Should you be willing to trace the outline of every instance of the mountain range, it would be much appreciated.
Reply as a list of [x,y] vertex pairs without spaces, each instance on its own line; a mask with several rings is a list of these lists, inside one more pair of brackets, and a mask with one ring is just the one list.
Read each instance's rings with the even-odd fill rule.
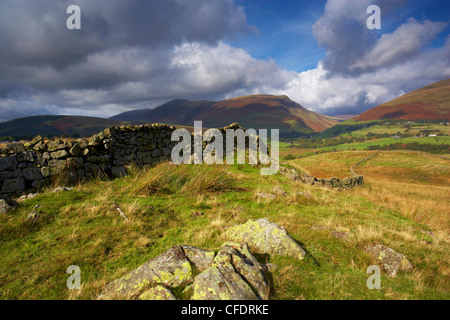
[[[0,137],[12,137],[16,139],[31,137],[38,135],[49,136],[90,136],[108,127],[126,124],[161,123],[184,126],[193,126],[195,120],[201,120],[204,128],[211,127],[222,127],[237,121],[242,127],[258,129],[277,129],[287,133],[298,132],[306,134],[323,131],[344,120],[351,118],[350,115],[330,117],[309,110],[284,95],[280,96],[259,94],[228,99],[220,101],[209,101],[205,100],[195,101],[180,99],[173,100],[153,109],[144,109],[128,111],[114,116],[108,119],[79,116],[49,115],[28,117],[10,120],[0,123]],[[450,79],[437,82],[403,95],[369,110],[353,118],[357,121],[362,121],[392,119],[407,119],[450,120]]]
[[130,111],[115,116],[109,119],[121,121],[137,121],[156,122],[192,126],[195,120],[201,120],[204,127],[221,127],[237,121],[244,128],[264,129],[272,129],[276,128],[286,132],[295,130],[301,132],[315,132],[322,131],[338,123],[337,119],[316,113],[307,109],[285,96],[263,95],[252,95],[217,101],[191,101],[179,99],[171,101],[156,108],[152,109]]

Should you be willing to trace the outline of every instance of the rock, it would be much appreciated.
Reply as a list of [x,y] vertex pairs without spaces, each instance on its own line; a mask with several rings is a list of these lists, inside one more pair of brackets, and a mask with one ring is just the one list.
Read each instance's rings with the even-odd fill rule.
[[296,170],[292,168],[284,167],[280,166],[279,171],[280,173],[284,175],[289,179],[293,181],[297,181],[301,179],[299,174]]
[[60,150],[53,152],[50,154],[53,159],[57,159],[67,157],[69,155],[67,151],[63,149],[64,150]]
[[349,235],[349,233],[348,232],[332,231],[331,234],[331,236],[338,239],[342,239],[344,240],[348,239]]
[[299,196],[309,199],[311,199],[314,197],[310,194],[305,192],[298,191],[296,194]]
[[257,193],[257,197],[259,198],[268,200],[272,200],[276,199],[276,196],[274,194],[268,193]]
[[140,295],[138,299],[141,300],[177,300],[177,299],[170,290],[165,287],[161,285],[157,285],[157,286],[151,288]]
[[0,199],[0,214],[6,214],[15,209],[15,206],[10,205],[7,200],[3,199]]
[[39,135],[35,137],[31,140],[31,145],[33,145],[37,144],[37,143],[42,141],[43,139],[44,138],[40,135]]
[[138,268],[132,271],[123,277],[108,284],[105,289],[99,297],[101,299],[109,299],[117,297],[126,298],[132,298],[138,295],[146,287],[154,285],[163,285],[167,287],[176,287],[189,284],[193,281],[193,270],[190,262],[186,257],[181,246],[174,246],[159,256],[147,262]]
[[199,272],[201,272],[207,269],[213,262],[215,255],[214,251],[211,251],[197,248],[185,245],[183,245],[182,248],[185,255],[191,263],[194,268]]
[[8,157],[4,157],[0,158],[0,171],[11,170],[15,170],[18,163],[18,162],[15,156],[10,156]]
[[25,179],[33,181],[34,180],[39,180],[43,178],[42,174],[40,169],[36,167],[30,167],[22,170],[22,174]]
[[246,244],[230,243],[225,243],[215,258],[212,266],[207,269],[196,277],[193,286],[193,291],[192,300],[245,300],[268,299],[268,284],[260,265],[250,252]]
[[413,267],[409,261],[404,255],[397,252],[391,248],[380,244],[373,243],[368,245],[363,248],[364,251],[368,253],[374,258],[381,268],[388,276],[395,277],[399,272],[404,271],[408,271],[413,269]]
[[3,182],[2,189],[2,193],[7,194],[19,194],[25,190],[25,180],[22,178],[16,178],[12,179],[7,179]]
[[56,175],[62,172],[66,167],[66,161],[64,160],[57,160],[55,159],[50,161],[48,166],[50,170],[50,175]]
[[246,242],[253,253],[275,255],[290,256],[299,259],[303,259],[306,254],[305,252],[288,233],[285,229],[265,219],[260,219],[258,220],[250,220],[246,223],[229,229],[225,232],[224,236],[228,241],[239,242]]
[[82,150],[79,144],[77,143],[76,143],[70,148],[69,152],[72,156],[77,157],[79,156],[82,151]]
[[277,195],[286,196],[287,196],[287,195],[286,191],[279,187],[275,187],[272,189]]
[[73,187],[58,187],[56,188],[50,192],[54,193],[64,191],[69,191],[73,190]]

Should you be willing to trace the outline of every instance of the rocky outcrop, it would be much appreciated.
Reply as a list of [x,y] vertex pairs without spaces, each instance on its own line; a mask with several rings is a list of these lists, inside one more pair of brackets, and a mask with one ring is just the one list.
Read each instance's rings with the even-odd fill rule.
[[[231,232],[227,232],[227,236],[231,240],[223,244],[216,255],[215,252],[184,245],[180,246],[175,246],[122,277],[108,284],[100,294],[98,299],[131,299],[154,300],[173,300],[178,298],[173,294],[175,287],[186,299],[197,300],[267,300],[269,296],[269,282],[265,272],[276,269],[275,264],[261,265],[253,254],[258,252],[272,254],[293,256],[300,259],[304,257],[305,253],[287,233],[284,229],[264,219],[255,221],[250,221],[246,224],[237,227],[246,231],[244,237],[250,242],[238,241],[242,238]],[[254,228],[254,223],[258,224],[258,228],[263,228],[261,233]]]
[[243,242],[247,243],[252,252],[260,254],[279,255],[290,256],[299,259],[303,259],[306,253],[300,246],[288,233],[285,229],[265,219],[260,219],[258,220],[251,220],[244,224],[233,227],[227,230],[224,236],[228,241]]
[[377,265],[381,267],[381,268],[388,276],[395,277],[399,272],[404,271],[409,271],[413,269],[413,267],[409,261],[404,255],[397,252],[391,248],[377,243],[373,243],[365,246],[363,250],[371,255],[371,257],[375,260]]
[[246,244],[232,243],[226,243],[218,253],[210,267],[196,277],[193,286],[193,291],[192,300],[256,300],[258,299],[267,300],[269,292],[268,283],[259,263],[250,252]]
[[[210,265],[214,258],[214,252],[186,246],[174,246],[163,254],[147,262],[138,268],[132,271],[121,278],[110,283],[104,290],[99,297],[101,299],[113,299],[118,298],[125,299],[129,299],[137,297],[145,291],[156,286],[167,288],[173,288],[187,285],[193,282],[194,278],[194,268],[200,267],[197,272],[201,271],[205,265]],[[147,297],[154,291],[151,291],[147,295]]]

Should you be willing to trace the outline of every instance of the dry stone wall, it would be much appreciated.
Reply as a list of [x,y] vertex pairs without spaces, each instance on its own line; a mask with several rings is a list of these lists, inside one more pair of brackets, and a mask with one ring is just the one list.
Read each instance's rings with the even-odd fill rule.
[[[17,196],[23,193],[35,192],[48,184],[52,179],[63,174],[69,184],[85,180],[100,175],[105,175],[111,177],[121,177],[127,174],[126,167],[132,164],[141,167],[147,165],[152,165],[162,161],[170,159],[172,149],[178,142],[171,142],[171,136],[176,127],[158,124],[147,125],[111,127],[88,139],[69,140],[63,139],[44,140],[41,136],[35,137],[31,142],[23,143],[13,143],[0,150],[0,197]],[[235,123],[229,126],[218,129],[223,132],[227,129],[239,129],[239,124]],[[224,138],[224,146],[226,142]]]

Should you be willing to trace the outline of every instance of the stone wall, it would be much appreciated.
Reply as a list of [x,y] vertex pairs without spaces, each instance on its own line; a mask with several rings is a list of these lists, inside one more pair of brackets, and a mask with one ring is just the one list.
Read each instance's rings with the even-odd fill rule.
[[[105,175],[111,177],[121,177],[126,175],[126,167],[132,164],[139,166],[152,165],[161,161],[170,159],[172,149],[178,142],[171,142],[171,135],[176,128],[172,126],[157,124],[146,125],[111,127],[88,139],[79,139],[75,140],[61,139],[45,140],[39,136],[34,138],[31,142],[23,143],[13,143],[0,150],[0,196],[17,196],[23,193],[35,192],[48,184],[53,179],[63,174],[69,184],[85,180],[100,175]],[[223,133],[226,129],[236,129],[241,128],[236,123],[220,129]]]
[[352,175],[352,177],[347,177],[343,179],[339,179],[334,177],[326,179],[324,178],[317,178],[312,175],[302,174],[301,179],[306,183],[312,185],[317,185],[334,189],[351,189],[355,187],[360,186],[364,184],[364,180],[363,176],[356,173],[354,169],[362,163],[372,158],[378,154],[378,151],[360,160],[349,168]]

